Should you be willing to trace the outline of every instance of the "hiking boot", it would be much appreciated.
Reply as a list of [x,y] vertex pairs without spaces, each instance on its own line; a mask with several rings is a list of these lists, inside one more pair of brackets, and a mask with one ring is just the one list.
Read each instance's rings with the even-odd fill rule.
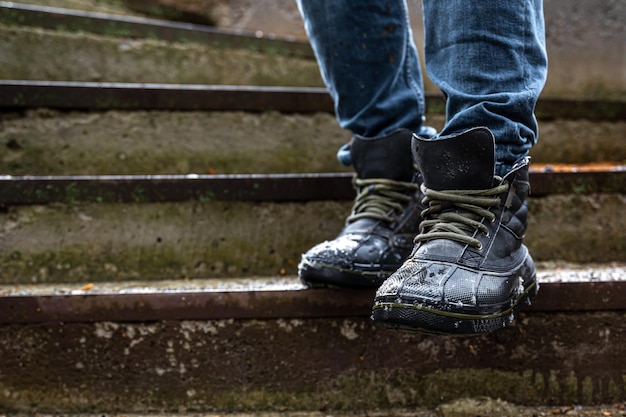
[[441,334],[476,334],[492,331],[510,324],[520,308],[532,302],[538,289],[534,264],[522,239],[527,227],[528,157],[519,162],[502,178],[494,175],[495,147],[493,135],[487,128],[475,128],[459,134],[430,141],[416,136],[413,143],[414,158],[423,175],[422,190],[425,196],[423,202],[427,206],[413,252],[400,268],[381,285],[376,294],[372,314],[374,324],[382,327]]
[[343,229],[335,239],[318,244],[302,255],[298,270],[301,281],[310,287],[331,286],[362,288],[376,288],[401,265],[413,248],[413,239],[417,233],[423,207],[419,203],[422,197],[417,180],[417,173],[414,167],[411,152],[412,131],[402,129],[383,137],[373,139],[354,136],[349,145],[350,161],[357,172],[353,181],[357,194],[354,205]]

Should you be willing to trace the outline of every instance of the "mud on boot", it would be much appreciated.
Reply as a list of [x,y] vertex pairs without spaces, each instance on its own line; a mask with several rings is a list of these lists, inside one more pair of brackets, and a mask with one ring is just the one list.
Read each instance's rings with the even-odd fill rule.
[[527,227],[528,158],[518,162],[503,178],[495,176],[495,147],[493,135],[487,128],[475,128],[459,134],[432,140],[415,137],[413,145],[414,157],[423,174],[422,190],[425,196],[423,202],[427,206],[413,252],[401,267],[382,284],[376,293],[372,314],[374,324],[382,327],[441,334],[475,334],[493,331],[511,323],[519,309],[532,302],[538,289],[534,263],[522,241]]
[[301,281],[310,287],[331,286],[362,288],[376,288],[402,264],[413,248],[413,239],[417,233],[423,208],[420,202],[422,198],[411,153],[412,132],[402,129],[380,138],[366,138],[354,136],[349,146],[351,162],[357,172],[353,181],[357,194],[352,210],[342,230],[335,239],[318,244],[302,255],[298,270]]

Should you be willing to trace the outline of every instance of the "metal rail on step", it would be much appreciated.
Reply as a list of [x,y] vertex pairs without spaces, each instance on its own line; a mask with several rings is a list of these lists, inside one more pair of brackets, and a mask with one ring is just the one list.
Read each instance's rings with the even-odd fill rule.
[[[0,109],[19,109],[44,107],[65,110],[141,110],[206,111],[274,111],[293,113],[334,112],[333,103],[325,88],[302,87],[236,86],[142,83],[84,82],[16,80],[0,80]],[[536,108],[537,117],[543,120],[560,119],[583,119],[599,121],[615,121],[626,120],[626,101],[581,99],[568,99],[541,97]],[[445,110],[445,101],[438,93],[426,93],[427,112],[431,114],[442,114]]]
[[[374,290],[322,289],[304,289],[294,277],[287,283],[289,288],[259,288],[251,290],[231,290],[227,289],[211,290],[143,290],[125,291],[122,287],[115,292],[99,292],[97,284],[90,290],[77,289],[69,293],[45,294],[3,295],[0,288],[0,324],[16,323],[123,321],[128,322],[163,320],[200,320],[347,317],[370,316]],[[626,311],[626,281],[607,282],[547,283],[541,285],[541,295],[527,311],[534,312],[585,311]]]
[[[110,175],[104,176],[0,176],[0,205],[6,206],[15,205],[59,203],[141,203],[186,201],[193,200],[205,202],[216,201],[259,201],[278,202],[344,200],[354,199],[351,173],[317,173],[310,174],[171,175],[125,176]],[[530,178],[533,198],[551,194],[574,193],[626,193],[626,167],[620,166],[600,171],[579,169],[574,171],[548,172],[531,169]]]

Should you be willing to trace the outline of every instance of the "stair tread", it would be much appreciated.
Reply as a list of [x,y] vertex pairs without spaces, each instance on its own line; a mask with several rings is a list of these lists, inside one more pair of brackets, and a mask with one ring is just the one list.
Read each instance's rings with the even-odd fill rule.
[[[263,277],[246,277],[191,279],[170,279],[153,281],[145,280],[137,280],[121,282],[73,283],[50,283],[28,284],[0,285],[0,296],[89,295],[126,294],[148,294],[159,293],[163,294],[216,292],[299,291],[308,289],[294,276],[275,276]],[[599,282],[615,282],[626,281],[626,263],[590,264],[582,264],[548,262],[538,265],[537,273],[540,283],[576,283]]]

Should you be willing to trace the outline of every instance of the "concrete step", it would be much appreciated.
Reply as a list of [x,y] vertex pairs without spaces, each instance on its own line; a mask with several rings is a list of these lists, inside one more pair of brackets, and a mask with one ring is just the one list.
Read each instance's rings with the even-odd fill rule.
[[[350,139],[349,133],[339,128],[333,116],[327,113],[299,114],[198,111],[81,111],[30,110],[23,112],[4,112],[0,114],[0,141],[5,150],[0,158],[0,173],[15,175],[101,175],[108,174],[271,173],[348,171],[336,162],[336,150]],[[531,153],[534,163],[587,163],[601,161],[621,163],[626,160],[626,142],[621,139],[626,131],[626,121],[614,122],[579,120],[541,121],[541,138]],[[426,122],[438,128],[443,126],[443,115],[431,114]]]
[[232,30],[221,30],[205,26],[182,24],[115,14],[106,14],[4,2],[0,2],[0,55],[2,59],[1,79],[33,79],[71,81],[154,82],[191,84],[264,85],[291,85],[322,86],[321,79],[309,45],[305,42]]
[[315,59],[277,53],[260,52],[256,47],[218,44],[179,43],[143,38],[133,39],[85,33],[68,32],[46,29],[8,25],[0,20],[0,79],[13,79],[75,81],[152,82],[192,84],[259,85],[323,86]]
[[[58,204],[30,206],[10,206],[0,213],[0,283],[31,283],[64,282],[83,283],[134,279],[199,278],[210,276],[242,276],[295,273],[301,254],[314,244],[333,237],[341,228],[352,203],[346,201],[270,202],[222,202],[120,203]],[[526,242],[537,261],[602,262],[623,261],[626,250],[626,221],[623,215],[626,203],[622,194],[559,194],[531,199],[528,231]]]
[[[61,322],[92,322],[101,321],[126,322],[141,322],[161,320],[271,319],[323,317],[334,317],[346,315],[369,316],[374,290],[309,289],[293,275],[277,275],[267,277],[245,277],[150,280],[138,280],[115,282],[65,283],[13,284],[0,286],[0,324],[23,324]],[[626,301],[621,294],[626,288],[626,263],[597,263],[577,264],[551,261],[537,263],[537,275],[544,301],[535,304],[527,310],[534,312],[626,310]]]
[[514,325],[487,335],[465,338],[419,335],[373,328],[368,318],[373,291],[305,290],[291,277],[228,281],[151,282],[80,287],[71,285],[46,287],[14,286],[0,289],[0,311],[15,322],[0,325],[1,387],[0,410],[6,413],[89,413],[210,412],[296,412],[307,410],[327,413],[406,410],[415,413],[433,413],[469,399],[507,403],[512,409],[495,411],[505,415],[526,409],[520,405],[557,406],[616,404],[623,402],[626,325],[624,319],[625,264],[599,265],[541,265],[542,288],[535,304],[519,315]]
[[72,175],[133,174],[244,173],[331,172],[342,169],[335,157],[338,148],[349,140],[349,135],[338,127],[333,116],[323,113],[306,115],[300,114],[289,115],[272,112],[259,114],[238,112],[181,112],[177,111],[97,112],[61,112],[44,110],[21,113],[3,113],[0,143],[4,144],[7,150],[1,158],[0,172],[16,175]]

